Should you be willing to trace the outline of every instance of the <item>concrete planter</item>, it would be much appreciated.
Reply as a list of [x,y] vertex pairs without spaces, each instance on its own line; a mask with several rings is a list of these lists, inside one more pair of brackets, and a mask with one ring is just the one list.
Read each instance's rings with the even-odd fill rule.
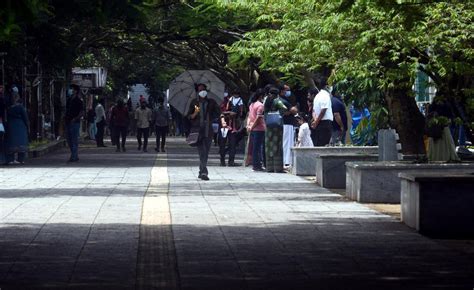
[[315,176],[316,172],[316,157],[322,154],[377,154],[378,148],[377,146],[339,146],[335,147],[294,147],[290,150],[292,150],[293,165],[292,163],[292,174],[296,175],[305,176]]
[[356,163],[350,162],[346,163],[346,196],[350,199],[365,203],[391,203],[396,204],[401,202],[401,183],[398,175],[401,173],[410,173],[414,174],[422,172],[431,173],[441,173],[439,174],[466,172],[474,171],[474,163],[437,163],[415,164],[409,162],[397,161],[388,161],[386,162],[373,162],[369,163],[363,162]]
[[321,154],[316,157],[316,180],[322,187],[331,188],[346,188],[346,162],[351,162],[372,161],[374,162],[378,160],[378,155],[376,154],[371,155],[361,154]]
[[401,185],[401,218],[404,223],[422,233],[431,236],[443,238],[474,238],[474,174],[448,175],[442,173],[406,174],[400,173]]

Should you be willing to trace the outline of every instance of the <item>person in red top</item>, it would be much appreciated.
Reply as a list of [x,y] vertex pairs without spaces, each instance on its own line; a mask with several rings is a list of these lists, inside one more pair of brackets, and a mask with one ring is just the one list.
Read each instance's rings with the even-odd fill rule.
[[264,118],[264,106],[263,104],[264,90],[260,89],[254,94],[253,101],[249,108],[249,112],[247,128],[250,133],[250,137],[252,142],[252,163],[254,171],[264,171],[263,162],[264,142],[266,126]]
[[[124,99],[119,99],[116,106],[112,110],[111,118],[111,122],[113,125],[114,132],[113,133],[113,138],[115,139],[115,143],[117,147],[116,152],[120,152],[121,149],[124,153],[126,150],[125,145],[127,133],[129,122],[129,114],[128,109],[123,100]],[[122,137],[121,142],[120,141],[120,136]]]

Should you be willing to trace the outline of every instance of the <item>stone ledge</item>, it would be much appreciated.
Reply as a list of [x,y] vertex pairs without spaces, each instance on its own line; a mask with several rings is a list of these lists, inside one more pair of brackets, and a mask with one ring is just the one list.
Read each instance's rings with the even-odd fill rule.
[[400,173],[411,174],[416,174],[420,172],[431,173],[442,175],[451,174],[457,174],[469,172],[474,172],[474,163],[438,163],[416,164],[409,162],[404,162],[396,161],[390,162],[387,161],[383,162],[346,162],[346,196],[350,199],[365,203],[400,203],[401,182],[399,176]]
[[347,153],[352,154],[377,154],[378,146],[336,146],[332,147],[292,147],[292,174],[302,176],[315,176],[316,172],[316,157],[322,154],[343,154]]
[[423,169],[427,169],[443,167],[447,168],[458,167],[463,168],[463,167],[467,168],[471,168],[474,166],[474,162],[467,162],[451,163],[441,162],[419,163],[414,163],[410,161],[376,161],[378,162],[364,163],[347,163],[346,166],[351,168],[368,169],[374,169],[391,170],[394,168],[404,168]]
[[66,140],[64,139],[60,139],[39,147],[32,150],[29,150],[28,155],[31,158],[35,158],[43,156],[49,153],[57,150],[66,146]]
[[421,233],[429,236],[443,238],[474,238],[474,193],[472,189],[474,185],[474,176],[473,172],[443,174],[443,172],[430,172],[408,174],[404,173],[399,174],[401,181],[401,219],[406,225],[415,229]]
[[417,174],[409,173],[399,173],[399,178],[404,179],[416,182],[420,181],[421,182],[434,180],[432,181],[444,181],[442,182],[451,181],[452,181],[474,180],[474,170],[473,168],[473,172],[459,173],[450,173],[441,175],[433,173],[415,173]]

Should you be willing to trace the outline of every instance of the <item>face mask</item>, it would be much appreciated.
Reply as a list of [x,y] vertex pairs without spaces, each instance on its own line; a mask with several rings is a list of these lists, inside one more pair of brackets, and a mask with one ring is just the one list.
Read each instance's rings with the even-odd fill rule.
[[207,91],[203,90],[204,91],[200,91],[198,94],[201,98],[205,98],[207,95]]
[[228,97],[228,93],[226,91],[224,94],[224,97]]
[[69,96],[72,96],[73,92],[73,90],[72,89],[68,89],[66,93],[68,97]]
[[20,91],[18,89],[16,86],[12,88],[12,92],[16,94]]
[[291,91],[285,91],[285,97],[290,97],[291,95]]

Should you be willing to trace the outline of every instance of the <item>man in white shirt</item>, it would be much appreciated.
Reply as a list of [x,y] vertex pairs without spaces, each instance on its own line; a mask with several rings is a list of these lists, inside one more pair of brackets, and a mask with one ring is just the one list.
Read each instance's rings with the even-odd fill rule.
[[104,138],[104,131],[106,123],[106,117],[105,110],[103,106],[104,101],[103,99],[99,99],[97,106],[95,108],[96,121],[97,131],[96,138],[95,136],[97,147],[106,147],[103,140]]
[[314,146],[325,146],[329,144],[331,138],[332,132],[332,127],[333,115],[331,101],[331,96],[327,88],[326,81],[322,80],[321,85],[322,89],[321,89],[314,99],[313,106],[313,121],[310,126],[315,129],[315,133],[316,137]]

